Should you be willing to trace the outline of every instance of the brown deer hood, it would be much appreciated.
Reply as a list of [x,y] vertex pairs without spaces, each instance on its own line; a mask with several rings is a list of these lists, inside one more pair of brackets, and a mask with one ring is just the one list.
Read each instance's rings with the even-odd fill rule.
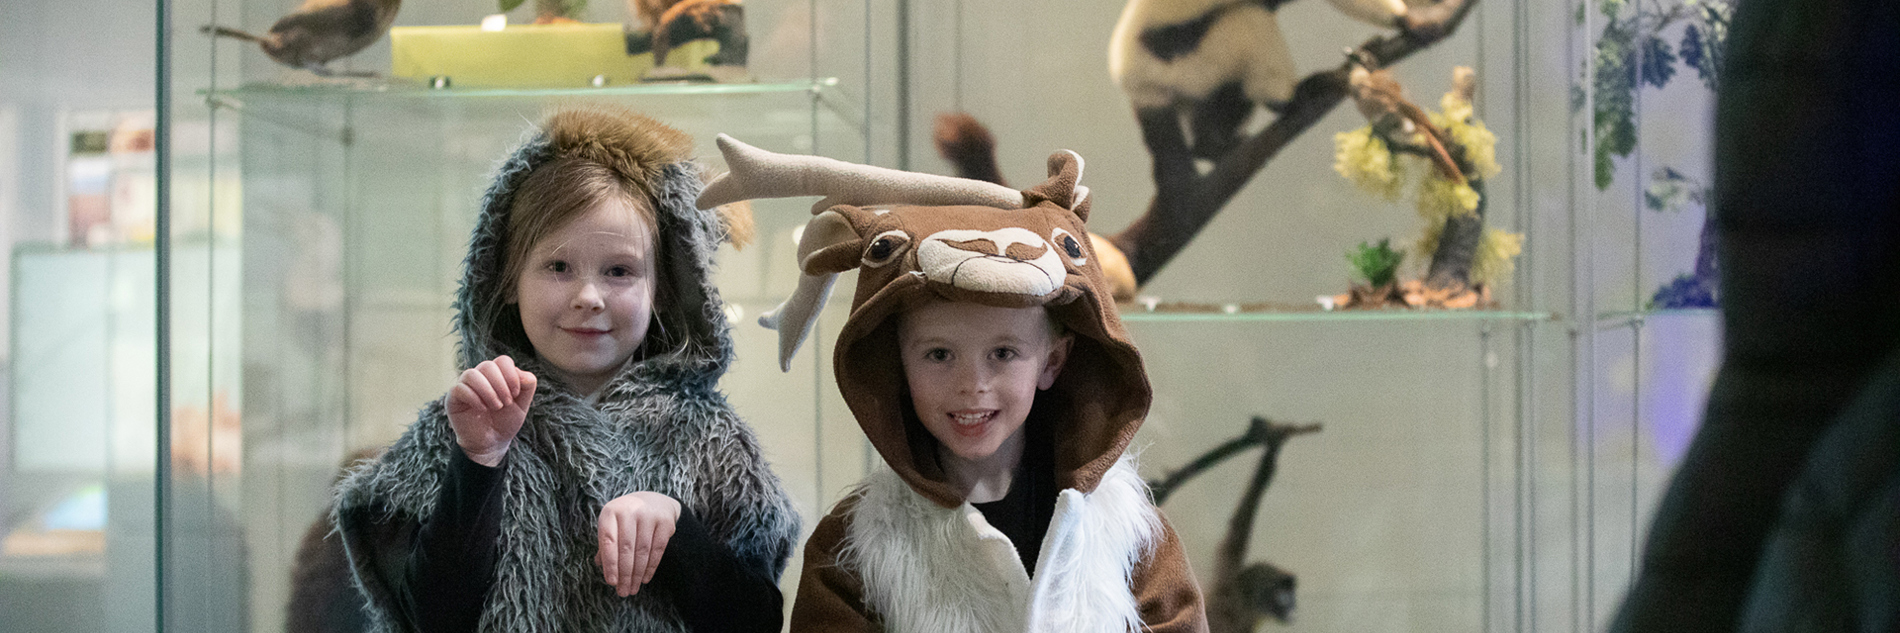
[[822,195],[796,249],[803,277],[794,296],[760,321],[780,331],[780,366],[785,367],[812,326],[838,274],[855,269],[859,272],[850,315],[836,343],[834,367],[839,388],[864,432],[892,469],[920,494],[947,508],[964,502],[930,458],[918,459],[916,453],[935,442],[906,411],[907,397],[897,346],[895,316],[912,306],[935,300],[967,301],[1002,307],[1042,306],[1076,338],[1071,355],[1055,385],[1038,395],[1037,409],[1054,428],[1056,479],[1061,486],[1089,493],[1118,458],[1146,415],[1152,394],[1137,351],[1127,338],[1087,233],[1088,188],[1078,185],[1084,162],[1073,152],[1062,150],[1049,157],[1049,179],[1025,192],[979,181],[871,167],[817,157],[774,154],[720,135],[718,143],[732,171],[712,181],[698,200],[702,209],[746,199]]

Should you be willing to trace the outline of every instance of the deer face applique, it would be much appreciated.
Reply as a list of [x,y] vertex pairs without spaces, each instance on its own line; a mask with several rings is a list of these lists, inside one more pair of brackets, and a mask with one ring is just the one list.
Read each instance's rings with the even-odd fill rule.
[[803,276],[795,295],[760,321],[779,330],[782,368],[806,336],[838,273],[858,269],[857,307],[882,293],[909,293],[912,286],[925,286],[937,297],[1009,307],[1064,305],[1103,286],[1087,235],[1088,189],[1078,184],[1084,161],[1071,151],[1058,151],[1048,159],[1049,179],[1025,192],[979,181],[884,169],[821,158],[770,153],[722,135],[717,141],[733,171],[710,182],[698,203],[704,208],[743,199],[823,195],[802,234],[797,254]]

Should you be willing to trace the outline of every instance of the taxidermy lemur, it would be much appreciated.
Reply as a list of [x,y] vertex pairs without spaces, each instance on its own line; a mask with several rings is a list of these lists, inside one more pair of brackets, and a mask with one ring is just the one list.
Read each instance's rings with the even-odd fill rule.
[[[1173,149],[1156,145],[1178,135],[1181,115],[1188,116],[1193,157],[1217,158],[1239,142],[1238,132],[1258,103],[1276,111],[1291,98],[1297,77],[1290,52],[1276,22],[1275,11],[1289,0],[1129,0],[1112,34],[1109,50],[1110,74],[1131,100],[1152,154]],[[1405,0],[1329,0],[1348,15],[1380,27],[1403,28],[1408,10]]]
[[205,33],[256,42],[269,57],[282,64],[327,76],[336,74],[325,66],[330,61],[356,53],[378,40],[390,29],[402,0],[307,0],[297,10],[278,20],[265,35],[261,36],[221,26],[207,25],[200,30]]
[[652,51],[655,66],[663,64],[672,47],[691,40],[708,38],[719,42],[719,52],[704,61],[714,66],[743,66],[747,59],[749,42],[745,28],[743,6],[739,0],[627,0],[630,12],[634,13],[646,27],[645,32],[629,32],[627,36],[627,52],[631,55]]

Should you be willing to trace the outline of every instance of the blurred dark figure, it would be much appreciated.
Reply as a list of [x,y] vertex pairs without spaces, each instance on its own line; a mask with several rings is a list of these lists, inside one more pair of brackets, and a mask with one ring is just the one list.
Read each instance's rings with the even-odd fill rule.
[[[341,539],[327,510],[308,528],[295,555],[285,629],[286,633],[362,633],[371,629],[371,623],[364,609],[365,599],[356,587]],[[360,461],[374,459],[382,454],[382,447],[358,449],[343,460],[332,485]]]
[[1640,576],[1611,629],[1620,633],[1723,631],[1900,631],[1900,351],[1900,104],[1900,3],[1893,0],[1743,0],[1736,8],[1716,114],[1716,205],[1725,331],[1724,356],[1701,430],[1663,500],[1647,541]]

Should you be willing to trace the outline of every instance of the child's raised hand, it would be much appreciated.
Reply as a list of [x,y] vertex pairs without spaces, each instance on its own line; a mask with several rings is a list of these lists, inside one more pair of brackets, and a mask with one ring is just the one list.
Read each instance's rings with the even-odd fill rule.
[[502,355],[463,372],[447,396],[447,413],[458,444],[471,460],[492,468],[500,463],[523,424],[526,413],[537,385],[537,378],[530,372],[517,368],[510,357]]
[[682,508],[677,500],[659,493],[641,491],[618,497],[605,505],[600,514],[597,527],[599,547],[595,561],[602,567],[604,582],[616,588],[617,595],[624,597],[637,594],[641,587],[651,580],[674,530]]

